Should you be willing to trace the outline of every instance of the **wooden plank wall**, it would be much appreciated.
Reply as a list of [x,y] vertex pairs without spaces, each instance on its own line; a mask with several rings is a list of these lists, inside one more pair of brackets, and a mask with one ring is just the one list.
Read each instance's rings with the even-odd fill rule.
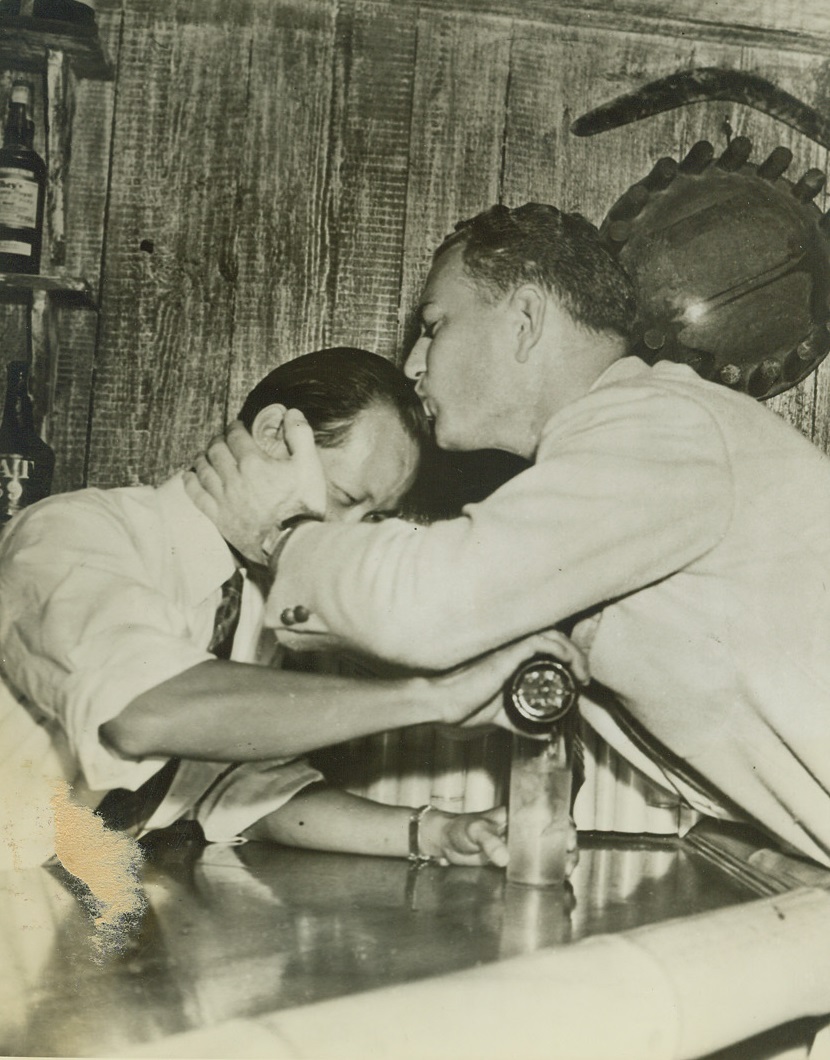
[[[826,109],[830,98],[830,20],[820,0],[798,5],[782,0],[631,0],[577,4],[537,0],[97,0],[99,24],[116,70],[115,82],[79,84],[69,223],[69,256],[101,283],[101,316],[62,313],[61,359],[50,440],[58,452],[57,489],[161,481],[237,409],[247,389],[275,363],[323,344],[360,344],[397,359],[405,342],[407,315],[435,246],[457,220],[495,201],[547,200],[600,221],[615,198],[665,153],[678,157],[701,136],[724,148],[726,126],[753,139],[757,161],[779,142],[794,150],[793,177],[827,162],[826,151],[771,118],[731,103],[699,104],[589,139],[574,138],[567,129],[575,117],[604,100],[683,67],[719,65],[758,72],[807,102]],[[771,403],[818,444],[830,449],[830,366]]]

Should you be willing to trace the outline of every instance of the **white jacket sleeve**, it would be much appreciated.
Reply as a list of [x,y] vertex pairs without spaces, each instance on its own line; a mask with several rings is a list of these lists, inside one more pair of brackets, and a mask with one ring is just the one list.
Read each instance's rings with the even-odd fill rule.
[[[551,420],[532,468],[518,475],[482,503],[467,507],[459,518],[423,527],[396,520],[373,526],[312,526],[300,528],[283,553],[265,617],[285,644],[301,649],[334,642],[410,666],[443,669],[525,634],[548,627],[670,575],[718,543],[731,516],[732,490],[729,462],[719,433],[706,410],[687,399],[632,387],[624,402],[610,390],[595,392]],[[300,604],[312,612],[308,622],[286,626],[281,615]]]

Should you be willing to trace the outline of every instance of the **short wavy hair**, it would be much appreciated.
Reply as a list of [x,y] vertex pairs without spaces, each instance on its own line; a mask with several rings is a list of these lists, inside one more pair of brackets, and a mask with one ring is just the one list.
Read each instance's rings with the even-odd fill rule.
[[635,313],[635,296],[629,277],[600,241],[598,230],[580,214],[563,212],[550,205],[531,202],[512,209],[502,205],[495,205],[469,219],[460,221],[435,252],[434,261],[454,246],[460,246],[465,269],[486,296],[499,299],[523,283],[532,282],[558,297],[566,310],[576,322],[596,332],[612,331],[624,337],[629,336]]
[[260,410],[273,404],[299,409],[307,418],[319,447],[332,448],[344,443],[355,419],[362,411],[377,405],[385,405],[396,411],[407,433],[422,447],[429,434],[428,421],[411,383],[393,363],[380,355],[359,348],[335,347],[311,352],[282,363],[261,380],[250,392],[238,416],[250,431]]

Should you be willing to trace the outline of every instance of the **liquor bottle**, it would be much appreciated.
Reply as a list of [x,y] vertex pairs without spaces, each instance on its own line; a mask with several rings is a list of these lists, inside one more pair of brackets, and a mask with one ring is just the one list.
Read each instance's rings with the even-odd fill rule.
[[508,882],[539,887],[563,887],[566,879],[571,833],[570,810],[572,800],[577,686],[570,669],[550,654],[539,653],[520,665],[504,687],[504,704],[507,715],[519,731],[513,734],[508,805]]
[[5,403],[2,422],[0,422],[0,527],[21,509],[49,495],[54,467],[54,452],[37,434],[34,427],[32,402],[28,390],[28,367],[25,362],[13,361],[8,365]]
[[4,132],[3,146],[0,150],[0,272],[38,273],[40,264],[47,171],[43,160],[31,146],[34,126],[31,116],[32,88],[27,82],[16,81],[13,85]]

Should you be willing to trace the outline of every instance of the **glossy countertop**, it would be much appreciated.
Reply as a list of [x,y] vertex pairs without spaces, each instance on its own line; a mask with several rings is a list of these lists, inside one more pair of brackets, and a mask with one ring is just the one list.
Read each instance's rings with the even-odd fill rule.
[[582,836],[580,863],[567,889],[540,890],[508,884],[497,868],[412,867],[405,861],[301,851],[263,844],[205,846],[174,833],[152,846],[139,876],[144,908],[113,930],[97,923],[83,889],[60,865],[0,875],[0,1053],[21,1056],[111,1056],[124,1049],[180,1032],[473,967],[581,939],[744,902],[759,893],[681,841]]

